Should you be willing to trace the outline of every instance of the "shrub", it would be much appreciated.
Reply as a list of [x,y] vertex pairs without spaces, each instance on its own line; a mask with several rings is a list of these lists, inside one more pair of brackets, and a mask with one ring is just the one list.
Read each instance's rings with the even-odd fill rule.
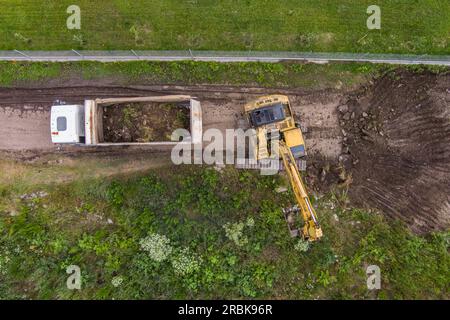
[[176,274],[184,276],[192,273],[199,270],[201,262],[201,258],[190,252],[189,248],[186,248],[179,250],[172,260],[172,265]]
[[295,244],[294,249],[300,252],[307,252],[309,248],[310,245],[308,241],[307,240],[299,239],[299,241]]
[[163,235],[155,234],[151,234],[148,236],[140,240],[140,245],[141,249],[147,252],[151,258],[153,260],[157,262],[161,262],[167,259],[171,253],[173,248],[170,244],[170,239]]
[[237,246],[241,247],[248,243],[248,239],[244,234],[243,236],[243,232],[245,225],[242,221],[237,223],[226,223],[223,227],[225,230],[227,238],[233,241]]

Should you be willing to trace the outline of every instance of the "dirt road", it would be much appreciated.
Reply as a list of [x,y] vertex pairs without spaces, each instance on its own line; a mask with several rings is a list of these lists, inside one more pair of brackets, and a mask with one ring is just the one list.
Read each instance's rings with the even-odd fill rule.
[[50,149],[54,148],[49,135],[50,115],[44,106],[30,105],[24,105],[22,110],[20,109],[11,107],[7,105],[0,108],[0,135],[1,139],[0,144],[0,149],[7,150],[41,149]]
[[49,151],[57,149],[50,143],[49,128],[50,107],[55,100],[65,101],[69,103],[80,103],[87,98],[156,95],[176,93],[188,93],[199,98],[202,105],[204,130],[211,128],[216,128],[221,130],[238,128],[244,104],[255,97],[265,94],[276,93],[288,94],[291,98],[295,113],[298,117],[300,122],[309,129],[306,137],[310,153],[319,153],[331,158],[337,158],[341,151],[341,140],[340,131],[336,109],[344,95],[331,92],[322,91],[310,92],[295,90],[272,90],[260,88],[246,88],[203,86],[193,87],[169,86],[143,86],[129,87],[107,86],[75,86],[71,87],[29,88],[0,89],[0,134],[8,136],[7,140],[0,141],[0,150],[36,150]]

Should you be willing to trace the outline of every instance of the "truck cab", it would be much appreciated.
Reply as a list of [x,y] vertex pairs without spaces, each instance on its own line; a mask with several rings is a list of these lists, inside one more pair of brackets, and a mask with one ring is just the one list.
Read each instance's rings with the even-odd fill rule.
[[53,143],[69,143],[73,144],[80,143],[84,143],[85,139],[85,128],[84,126],[85,122],[84,105],[55,105],[51,107],[51,138]]

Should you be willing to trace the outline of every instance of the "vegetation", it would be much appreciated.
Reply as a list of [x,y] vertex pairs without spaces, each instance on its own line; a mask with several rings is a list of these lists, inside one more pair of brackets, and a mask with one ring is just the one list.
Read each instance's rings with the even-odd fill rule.
[[[140,173],[100,179],[77,175],[72,182],[60,183],[50,179],[30,180],[45,165],[19,164],[11,162],[9,172],[17,165],[26,184],[7,179],[0,179],[0,298],[7,298],[135,299],[154,298],[288,298],[292,299],[339,298],[351,299],[368,298],[448,298],[448,285],[450,277],[449,232],[420,237],[413,235],[397,222],[384,220],[380,214],[349,208],[344,192],[339,190],[315,199],[326,236],[318,243],[310,245],[289,237],[280,209],[291,203],[292,194],[274,192],[276,188],[286,182],[279,176],[260,176],[257,172],[241,171],[228,167],[219,172],[210,167],[190,166],[169,167]],[[381,290],[369,291],[366,285],[366,267],[374,264],[380,266],[382,279]],[[82,290],[68,290],[66,269],[70,264],[81,267]],[[70,165],[84,167],[83,161]]]
[[141,61],[135,62],[100,63],[96,62],[54,63],[0,62],[0,85],[8,86],[27,83],[46,82],[53,79],[59,79],[63,81],[73,79],[95,80],[113,79],[117,82],[125,84],[216,84],[247,85],[292,87],[299,86],[310,88],[340,87],[356,85],[363,81],[383,68],[382,65],[347,63],[341,63],[321,65],[315,64],[280,63],[227,63],[186,61],[170,62],[156,62]]
[[[84,80],[113,81],[119,84],[141,84],[145,85],[158,84],[180,84],[187,85],[210,84],[239,85],[273,87],[302,87],[307,89],[342,88],[352,88],[385,71],[397,68],[399,66],[378,64],[360,63],[304,64],[300,63],[257,63],[253,62],[239,63],[196,62],[192,61],[160,62],[139,61],[135,62],[102,63],[97,62],[51,63],[33,62],[0,62],[0,86],[25,85],[29,83],[35,86],[40,83],[45,84],[52,80],[67,82]],[[435,72],[448,72],[448,67],[430,66],[409,66],[405,67],[417,72],[428,70]]]
[[96,1],[80,0],[75,3],[81,8],[81,29],[68,30],[66,26],[67,8],[74,2],[69,0],[45,1],[1,0],[0,32],[3,36],[0,48],[4,50],[21,49],[45,50],[78,49],[103,50],[120,49],[143,49],[166,50],[178,49],[221,50],[246,50],[316,51],[449,54],[450,10],[446,1],[434,0],[410,1],[404,0],[398,1],[380,0],[376,2],[381,9],[381,30],[368,30],[366,23],[368,6],[374,3],[369,1],[347,0],[343,1],[329,0],[320,2],[312,0],[264,0],[217,1],[205,0],[183,1],[172,0],[158,1],[135,0],[131,2],[124,0],[102,0]]

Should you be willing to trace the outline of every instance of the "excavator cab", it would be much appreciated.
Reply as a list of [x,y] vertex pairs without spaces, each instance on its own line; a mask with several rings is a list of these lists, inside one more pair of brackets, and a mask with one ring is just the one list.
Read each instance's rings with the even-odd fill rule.
[[[283,95],[271,95],[262,97],[245,105],[244,109],[250,124],[256,132],[256,142],[254,154],[257,160],[276,157],[281,158],[285,167],[289,180],[297,201],[297,205],[283,211],[291,236],[302,236],[305,240],[312,241],[316,241],[322,237],[322,231],[318,221],[317,216],[308,196],[300,174],[296,160],[306,156],[306,150],[303,135],[301,130],[295,122],[290,103],[288,97]],[[276,155],[271,153],[272,148],[270,147],[274,139],[279,141]],[[297,217],[301,214],[304,224],[302,228],[297,228]]]
[[[270,139],[275,132],[279,132],[276,138],[281,138],[290,149],[295,159],[301,158],[306,156],[306,151],[303,136],[301,131],[296,125],[290,103],[287,96],[280,95],[271,95],[262,97],[250,103],[245,106],[245,111],[248,117],[248,120],[252,127],[256,130],[258,149],[264,148],[266,143],[270,143]],[[256,152],[258,156],[258,160],[271,156],[264,153]]]

